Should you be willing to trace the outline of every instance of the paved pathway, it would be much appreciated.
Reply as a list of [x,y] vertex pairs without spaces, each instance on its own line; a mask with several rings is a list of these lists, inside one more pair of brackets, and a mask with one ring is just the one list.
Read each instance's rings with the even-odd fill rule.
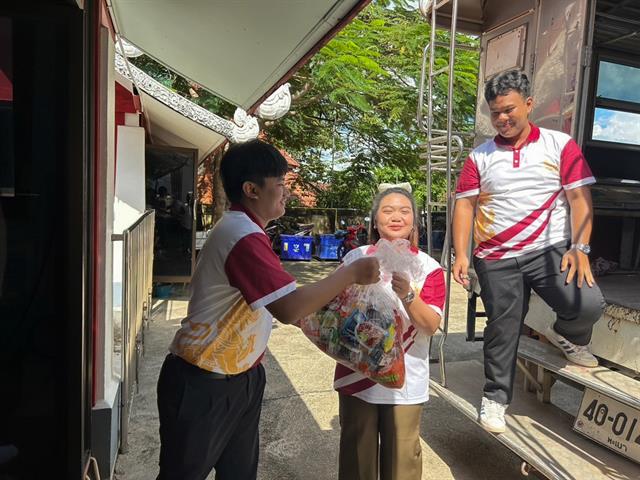
[[[266,358],[267,381],[261,425],[261,456],[258,478],[262,480],[324,480],[337,478],[337,460],[339,431],[337,395],[332,389],[333,361],[317,349],[294,327],[275,323]],[[521,478],[519,471],[519,460],[490,436],[470,422],[436,395],[432,394],[423,414],[421,425],[423,452],[423,480],[508,480]],[[168,345],[186,310],[186,297],[177,296],[170,300],[156,301],[155,313],[146,337],[146,352],[140,376],[140,392],[135,398],[132,412],[129,441],[130,451],[120,456],[116,468],[116,479],[121,480],[153,480],[157,474],[158,442],[158,426],[155,389],[158,373]],[[464,343],[465,292],[455,287],[452,300],[449,354],[453,358],[463,358],[480,349],[481,345]],[[307,262],[287,263],[285,267],[303,283],[322,277],[335,268],[335,263]]]

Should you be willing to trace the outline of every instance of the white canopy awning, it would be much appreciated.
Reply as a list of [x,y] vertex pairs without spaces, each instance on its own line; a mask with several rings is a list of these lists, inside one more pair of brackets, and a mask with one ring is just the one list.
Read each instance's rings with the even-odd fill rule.
[[182,0],[112,0],[112,14],[120,34],[149,55],[183,76],[203,86],[220,97],[245,109],[252,107],[286,79],[289,73],[332,34],[355,15],[370,0]]

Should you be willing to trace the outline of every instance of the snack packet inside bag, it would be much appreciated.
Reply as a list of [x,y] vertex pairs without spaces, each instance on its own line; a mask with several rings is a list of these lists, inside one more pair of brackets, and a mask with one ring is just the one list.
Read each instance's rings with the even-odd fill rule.
[[381,268],[381,280],[376,284],[364,286],[354,285],[346,289],[320,310],[302,319],[299,324],[305,335],[319,348],[340,363],[384,386],[392,388],[400,388],[404,385],[405,375],[403,340],[403,332],[409,321],[400,301],[391,287],[392,272],[401,272],[407,276],[412,283],[422,275],[421,263],[418,258],[418,251],[406,240],[398,240],[390,241],[382,239],[375,245],[362,249],[352,250],[344,259],[345,265],[367,254],[378,258]]

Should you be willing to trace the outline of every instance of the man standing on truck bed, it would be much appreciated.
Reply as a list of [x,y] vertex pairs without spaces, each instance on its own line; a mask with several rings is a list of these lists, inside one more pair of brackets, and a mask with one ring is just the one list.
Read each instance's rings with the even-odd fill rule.
[[480,422],[486,430],[496,433],[505,432],[504,412],[511,401],[520,331],[527,312],[531,288],[557,313],[557,321],[543,333],[571,362],[588,367],[597,366],[598,362],[588,349],[593,325],[601,316],[604,305],[602,294],[594,282],[588,258],[593,215],[589,185],[595,180],[578,145],[570,136],[564,133],[537,127],[528,120],[533,105],[528,77],[517,69],[494,76],[485,86],[485,98],[490,108],[492,124],[499,134],[473,150],[465,163],[457,185],[453,228],[455,255],[453,274],[455,281],[465,286],[469,284],[469,241],[472,223],[475,213],[473,263],[481,288],[481,295],[488,319],[484,334],[484,364],[486,381],[480,411]]

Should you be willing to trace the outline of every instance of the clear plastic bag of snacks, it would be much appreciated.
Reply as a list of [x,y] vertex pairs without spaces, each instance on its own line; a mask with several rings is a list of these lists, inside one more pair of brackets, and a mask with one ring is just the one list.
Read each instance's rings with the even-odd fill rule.
[[379,259],[381,267],[381,279],[377,284],[364,286],[354,285],[345,290],[319,311],[302,319],[299,324],[306,336],[323,351],[340,363],[362,374],[381,385],[392,388],[400,388],[404,385],[405,375],[404,354],[402,338],[405,325],[409,320],[390,284],[392,272],[402,272],[411,279],[419,278],[421,273],[421,263],[418,258],[418,252],[405,240],[386,241],[381,239],[374,247],[370,247],[365,254],[362,249],[350,252],[345,259],[346,264],[365,255],[372,255]]

